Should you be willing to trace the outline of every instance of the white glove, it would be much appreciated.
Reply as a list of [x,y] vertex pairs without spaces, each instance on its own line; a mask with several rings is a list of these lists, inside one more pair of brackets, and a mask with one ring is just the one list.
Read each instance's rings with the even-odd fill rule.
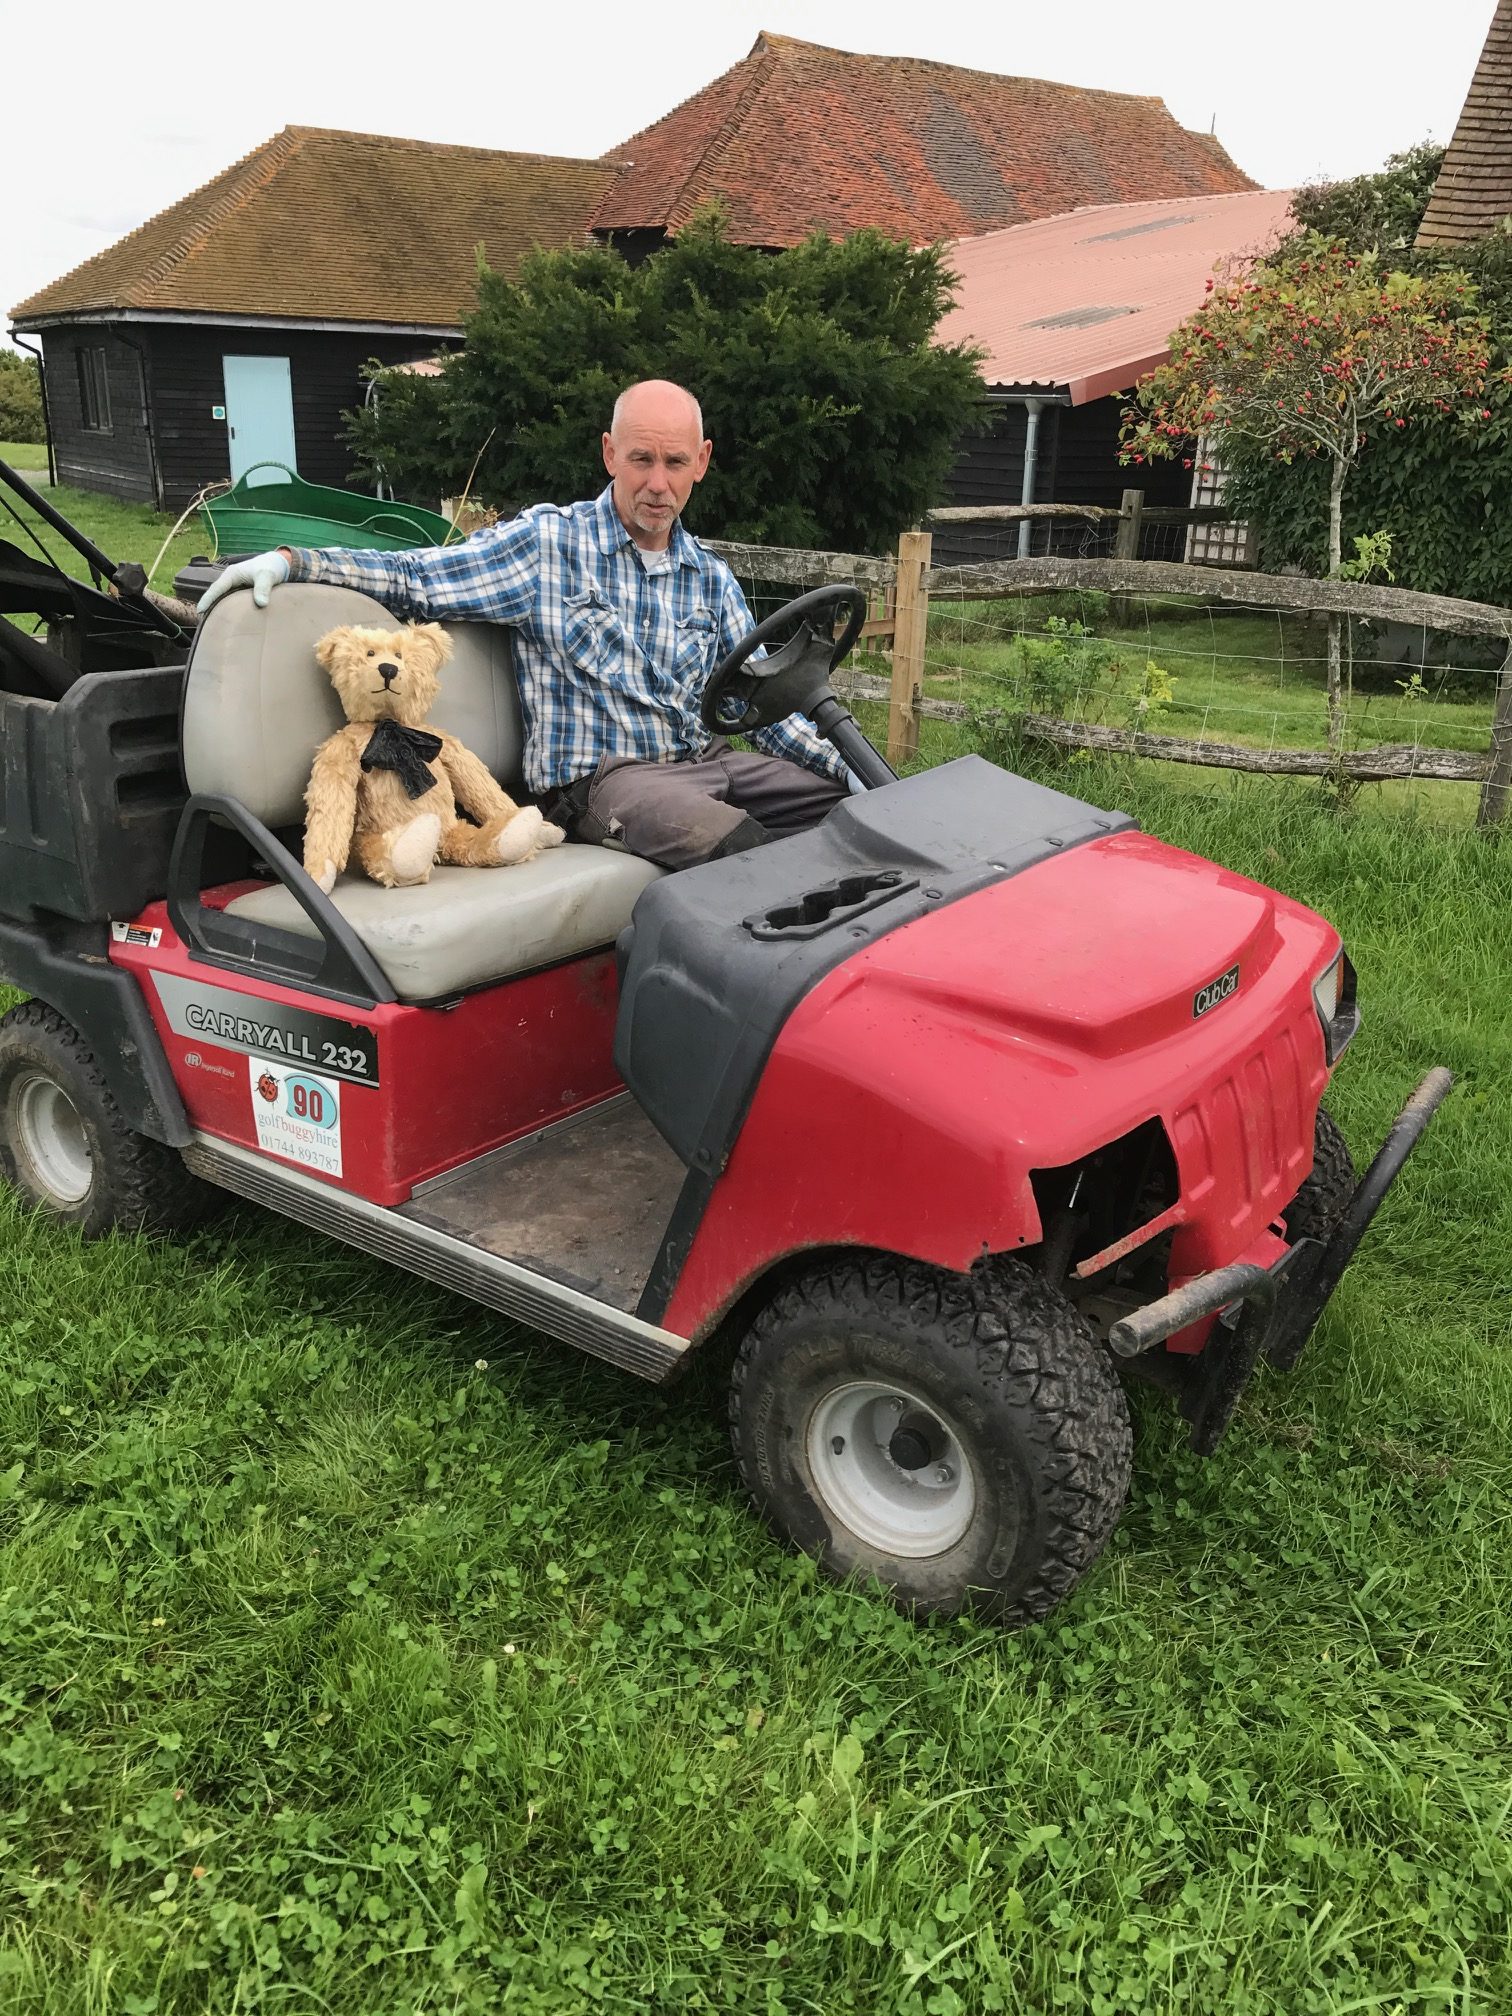
[[267,606],[272,587],[289,580],[290,562],[281,550],[273,550],[238,562],[226,568],[206,592],[197,605],[201,617],[226,594],[240,588],[251,587],[254,604],[261,609]]
[[848,792],[852,795],[864,793],[870,788],[858,774],[847,765],[846,770],[846,779]]

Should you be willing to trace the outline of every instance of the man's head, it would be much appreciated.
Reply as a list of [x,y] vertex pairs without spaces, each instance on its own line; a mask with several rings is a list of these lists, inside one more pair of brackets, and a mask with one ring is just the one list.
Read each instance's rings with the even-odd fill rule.
[[603,435],[604,464],[612,480],[614,502],[619,517],[638,545],[655,551],[667,547],[673,523],[707,468],[713,444],[704,438],[701,411],[693,395],[668,380],[648,380],[629,387],[616,401],[610,430]]

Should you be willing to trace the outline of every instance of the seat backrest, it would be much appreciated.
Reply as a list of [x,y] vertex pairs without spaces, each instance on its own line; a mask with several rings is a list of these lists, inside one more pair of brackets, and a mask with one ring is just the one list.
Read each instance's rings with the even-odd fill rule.
[[[182,737],[186,781],[191,793],[233,795],[271,829],[301,824],[304,817],[304,794],[315,750],[345,719],[332,686],[315,659],[315,643],[330,629],[350,625],[396,629],[399,621],[376,600],[352,589],[315,583],[289,583],[274,589],[266,609],[257,609],[250,591],[233,591],[212,608],[196,633],[185,690]],[[519,790],[522,738],[518,697],[507,630],[492,624],[447,623],[455,654],[440,674],[440,693],[428,719],[471,749],[508,790]]]

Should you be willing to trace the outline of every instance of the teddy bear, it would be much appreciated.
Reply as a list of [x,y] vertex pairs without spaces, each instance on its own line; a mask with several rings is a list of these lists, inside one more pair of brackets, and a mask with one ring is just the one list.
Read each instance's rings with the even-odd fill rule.
[[520,864],[566,837],[534,807],[517,807],[476,756],[449,734],[421,726],[439,690],[439,670],[452,654],[451,641],[438,624],[424,622],[391,632],[351,625],[328,632],[316,645],[316,661],[331,679],[348,723],[319,746],[306,791],[305,869],[327,894],[352,853],[368,877],[388,888],[426,883],[435,863],[485,867]]

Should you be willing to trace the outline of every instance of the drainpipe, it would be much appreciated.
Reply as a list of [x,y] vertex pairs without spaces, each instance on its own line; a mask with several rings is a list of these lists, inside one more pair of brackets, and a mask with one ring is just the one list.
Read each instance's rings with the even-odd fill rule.
[[57,476],[47,391],[45,363],[40,345],[34,346],[26,342],[22,336],[13,330],[12,339],[18,347],[35,356],[38,362],[40,386],[44,411],[44,427],[48,457],[49,484],[56,486]]
[[[1027,422],[1024,455],[1021,503],[1028,506],[1034,500],[1040,414],[1046,401],[1035,396],[1025,399]],[[1019,524],[1017,555],[1021,560],[1030,556],[1032,520],[1025,518]]]

